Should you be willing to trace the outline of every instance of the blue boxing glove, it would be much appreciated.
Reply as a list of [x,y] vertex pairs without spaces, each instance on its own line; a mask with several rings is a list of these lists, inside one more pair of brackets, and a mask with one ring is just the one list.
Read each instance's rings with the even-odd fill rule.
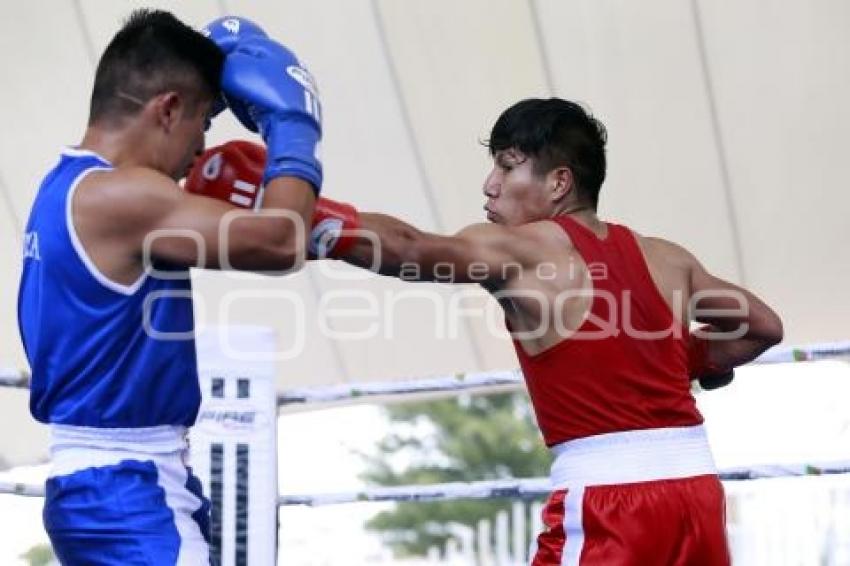
[[[231,53],[241,39],[251,37],[267,37],[266,32],[258,25],[250,20],[234,16],[226,16],[214,20],[200,30],[202,34],[212,40],[226,56]],[[257,126],[251,118],[247,109],[244,104],[237,100],[229,99],[225,92],[222,98],[215,101],[211,112],[212,117],[216,116],[228,106],[243,126],[253,132],[257,132]]]
[[267,37],[266,32],[258,25],[250,20],[244,18],[232,16],[226,16],[212,21],[208,25],[201,29],[201,33],[216,43],[225,55],[229,54],[240,40],[249,37]]
[[267,146],[268,157],[263,180],[265,184],[278,176],[293,176],[311,182],[317,195],[322,186],[322,166],[318,155],[321,136],[321,112],[316,85],[310,73],[300,65],[293,53],[279,43],[262,36],[241,38],[226,57],[222,77],[222,88],[229,100],[238,101],[246,110],[252,122],[256,124]]

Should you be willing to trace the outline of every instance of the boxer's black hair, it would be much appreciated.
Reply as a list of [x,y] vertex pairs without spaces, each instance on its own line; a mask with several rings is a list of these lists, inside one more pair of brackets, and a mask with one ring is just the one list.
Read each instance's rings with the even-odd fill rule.
[[168,11],[140,9],[133,12],[109,43],[98,64],[91,99],[89,124],[104,121],[115,121],[139,111],[140,105],[156,95],[171,90],[177,91],[187,97],[187,103],[192,104],[218,96],[224,57],[221,51],[211,40],[180,21]]
[[599,192],[606,175],[606,163],[605,146],[608,138],[605,126],[577,103],[557,98],[543,99],[528,99],[520,101],[503,112],[493,126],[489,140],[485,143],[491,154],[508,149],[516,149],[534,159],[534,172],[543,175],[557,167],[565,166],[570,168],[579,195],[589,202],[595,209],[598,204]]

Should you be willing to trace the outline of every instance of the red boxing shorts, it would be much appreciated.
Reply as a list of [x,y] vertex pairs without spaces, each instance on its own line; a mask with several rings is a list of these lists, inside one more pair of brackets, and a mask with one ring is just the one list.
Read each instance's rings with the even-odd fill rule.
[[537,550],[531,566],[725,566],[731,564],[725,530],[725,500],[702,426],[611,433],[575,440],[553,447],[556,458],[552,468],[552,479],[555,489],[543,511],[544,530],[537,539]]

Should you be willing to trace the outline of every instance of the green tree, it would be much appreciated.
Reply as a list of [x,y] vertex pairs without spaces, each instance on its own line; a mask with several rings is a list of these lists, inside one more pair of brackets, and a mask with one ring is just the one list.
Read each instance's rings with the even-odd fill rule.
[[[378,444],[377,453],[367,456],[367,469],[362,477],[369,483],[382,486],[536,477],[547,474],[551,459],[538,432],[527,396],[523,393],[502,393],[489,395],[461,396],[455,398],[386,406],[386,411],[392,430]],[[449,522],[462,523],[473,528],[481,518],[493,518],[498,511],[511,508],[511,499],[494,499],[487,500],[456,500],[429,502],[399,502],[392,509],[379,513],[367,523],[367,528],[380,534],[399,556],[424,555],[430,546],[442,546],[450,535],[444,526]]]
[[52,548],[50,544],[39,544],[32,547],[19,557],[31,566],[46,566],[55,562],[55,557]]

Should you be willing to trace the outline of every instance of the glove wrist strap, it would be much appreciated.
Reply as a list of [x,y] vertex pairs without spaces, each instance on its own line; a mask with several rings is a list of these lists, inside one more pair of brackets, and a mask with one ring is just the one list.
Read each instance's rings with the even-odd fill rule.
[[320,145],[321,132],[314,121],[296,116],[283,117],[270,115],[259,121],[261,133],[266,143],[268,155],[263,180],[266,185],[274,178],[282,176],[290,176],[302,179],[310,183],[317,197],[320,192],[323,178],[322,165],[318,156]]

